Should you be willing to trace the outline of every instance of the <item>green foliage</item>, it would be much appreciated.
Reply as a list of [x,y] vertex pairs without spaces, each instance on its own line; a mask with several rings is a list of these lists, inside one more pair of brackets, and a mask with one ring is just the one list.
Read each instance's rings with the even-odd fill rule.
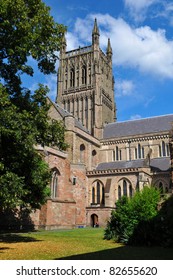
[[157,208],[160,198],[160,194],[159,190],[158,190],[153,187],[144,187],[144,189],[140,192],[136,192],[136,193],[132,199],[130,201],[131,206],[134,212],[135,216],[137,216],[139,221],[149,220],[151,218],[157,215],[158,211],[158,206]]
[[160,229],[156,231],[157,238],[162,245],[169,247],[173,247],[173,196],[172,194],[169,198],[164,201],[158,215],[157,219],[155,221],[156,226],[157,224],[157,230],[158,228]]
[[149,220],[156,216],[158,212],[157,207],[160,199],[160,195],[159,191],[152,187],[144,187],[143,191],[139,192],[136,192],[133,198],[121,197],[123,198],[116,203],[116,210],[112,212],[111,218],[107,225],[104,236],[105,240],[106,239],[114,238],[117,242],[129,243],[129,241],[139,223]]
[[44,163],[42,158],[34,148],[37,144],[55,146],[64,151],[67,146],[64,140],[65,127],[61,122],[55,121],[52,123],[48,116],[49,105],[47,99],[48,88],[40,84],[35,92],[28,89],[22,83],[22,74],[33,76],[34,70],[28,62],[34,60],[39,70],[45,74],[53,73],[55,71],[56,53],[60,47],[62,38],[66,28],[62,25],[55,23],[49,12],[49,8],[40,0],[4,0],[0,2],[0,32],[1,36],[0,45],[0,74],[1,78],[0,89],[0,209],[14,208],[17,206],[38,208],[44,203],[49,191],[48,186],[50,178],[50,172],[46,163]]
[[5,81],[11,94],[18,93],[21,84],[20,75],[24,73],[31,76],[33,75],[33,69],[28,63],[28,57],[32,57],[33,59],[37,60],[40,71],[46,74],[52,73],[55,69],[55,64],[57,57],[55,52],[59,50],[61,42],[61,40],[65,30],[64,26],[54,22],[53,17],[49,15],[50,9],[40,0],[4,0],[0,2],[1,23],[0,28],[1,39],[0,42],[1,57],[0,62],[0,75]]
[[132,236],[130,238],[129,243],[133,245],[152,246],[150,245],[169,247],[173,247],[173,221],[172,217],[173,213],[173,196],[171,195],[171,196],[166,198],[162,203],[160,210],[159,210],[157,215],[152,218],[148,220],[142,221],[138,224],[134,231]]

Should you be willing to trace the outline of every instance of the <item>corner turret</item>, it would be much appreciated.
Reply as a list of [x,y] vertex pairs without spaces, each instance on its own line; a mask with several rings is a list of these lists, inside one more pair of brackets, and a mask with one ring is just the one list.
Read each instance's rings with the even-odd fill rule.
[[97,24],[97,19],[95,19],[94,26],[92,33],[92,44],[95,45],[95,44],[99,45],[99,37],[100,35],[99,30]]
[[108,38],[107,51],[106,52],[108,59],[110,59],[111,61],[112,57],[112,49],[110,41],[110,38]]

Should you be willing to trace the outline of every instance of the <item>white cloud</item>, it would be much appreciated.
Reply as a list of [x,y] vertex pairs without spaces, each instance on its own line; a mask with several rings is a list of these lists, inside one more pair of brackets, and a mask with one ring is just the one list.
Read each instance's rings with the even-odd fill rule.
[[111,43],[113,51],[113,61],[114,65],[119,65],[127,67],[135,68],[141,71],[150,75],[154,75],[160,78],[169,78],[173,79],[173,41],[167,39],[166,34],[164,29],[153,30],[148,26],[143,26],[136,28],[130,26],[126,21],[121,18],[117,19],[107,14],[89,14],[86,19],[78,19],[75,28],[74,36],[78,37],[79,41],[87,42],[91,41],[91,33],[93,25],[93,21],[96,16],[100,30],[100,42],[101,48],[106,49],[107,43],[107,38],[111,38]]
[[158,17],[162,17],[168,20],[171,26],[173,26],[173,3],[163,2],[162,3],[162,7],[160,11],[156,13],[156,15],[154,16]]
[[116,80],[115,87],[116,93],[116,97],[129,96],[134,95],[135,86],[134,85],[133,81],[129,80]]
[[145,19],[147,11],[150,6],[160,1],[158,0],[124,0],[125,4],[126,7],[128,8],[131,15],[136,21],[141,21]]
[[77,39],[75,32],[74,34],[70,32],[67,32],[66,36],[67,46],[67,51],[72,50],[76,48],[78,48],[78,47],[80,44],[78,38]]

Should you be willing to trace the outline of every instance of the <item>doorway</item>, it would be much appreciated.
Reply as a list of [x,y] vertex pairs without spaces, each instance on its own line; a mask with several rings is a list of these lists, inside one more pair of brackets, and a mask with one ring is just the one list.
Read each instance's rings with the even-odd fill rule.
[[92,214],[91,217],[91,226],[94,227],[99,224],[98,221],[98,215],[94,214]]

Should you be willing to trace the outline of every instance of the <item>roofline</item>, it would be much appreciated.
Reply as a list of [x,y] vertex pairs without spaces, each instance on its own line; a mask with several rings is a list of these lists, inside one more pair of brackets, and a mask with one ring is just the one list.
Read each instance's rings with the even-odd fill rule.
[[105,127],[109,125],[113,125],[118,124],[130,122],[135,122],[143,120],[152,119],[157,118],[161,118],[169,116],[173,116],[173,114],[166,114],[164,115],[154,116],[143,118],[131,120],[132,119],[128,120],[113,122],[105,124]]

